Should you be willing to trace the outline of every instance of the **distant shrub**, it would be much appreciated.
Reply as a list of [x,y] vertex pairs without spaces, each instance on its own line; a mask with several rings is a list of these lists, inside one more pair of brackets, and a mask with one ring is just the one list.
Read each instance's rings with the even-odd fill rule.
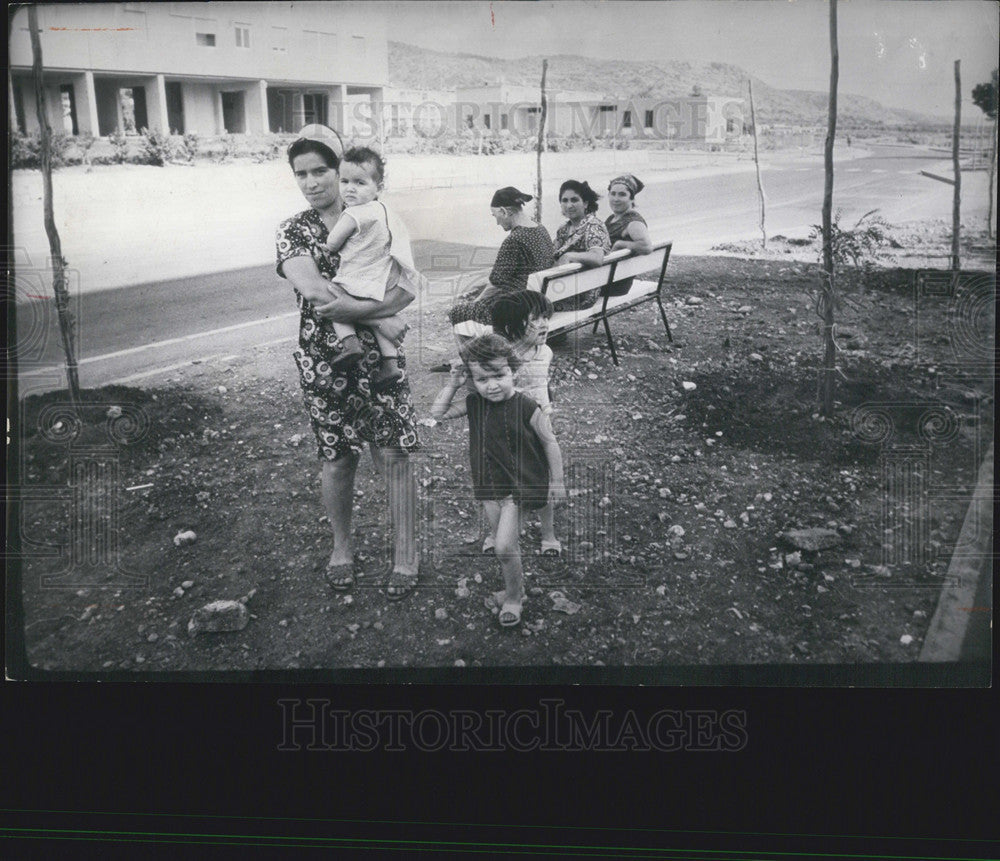
[[[36,133],[28,135],[16,131],[11,134],[11,168],[41,169],[41,142],[40,135]],[[53,133],[50,137],[50,164],[54,170],[65,166],[70,163],[71,138],[63,133]]]
[[113,163],[124,164],[128,159],[129,142],[127,137],[121,129],[117,129],[108,136],[108,140],[112,147],[113,152],[112,157]]
[[173,156],[173,149],[169,136],[155,129],[142,128],[141,133],[141,139],[139,155],[137,161],[140,163],[163,167]]
[[16,169],[35,169],[40,168],[41,161],[40,148],[40,139],[34,135],[25,135],[18,131],[14,131],[11,135],[11,168]]
[[199,135],[194,132],[189,132],[183,135],[181,146],[181,153],[188,162],[192,162],[198,153],[199,141]]

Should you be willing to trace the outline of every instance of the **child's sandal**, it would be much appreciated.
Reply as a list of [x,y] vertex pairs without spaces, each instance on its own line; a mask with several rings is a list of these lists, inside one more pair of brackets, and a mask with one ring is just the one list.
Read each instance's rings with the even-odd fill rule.
[[482,547],[482,554],[484,555],[495,554],[495,541],[492,536],[488,536],[484,541]]
[[562,546],[560,541],[556,539],[552,540],[543,540],[541,543],[541,555],[547,557],[556,558],[561,557],[562,551]]

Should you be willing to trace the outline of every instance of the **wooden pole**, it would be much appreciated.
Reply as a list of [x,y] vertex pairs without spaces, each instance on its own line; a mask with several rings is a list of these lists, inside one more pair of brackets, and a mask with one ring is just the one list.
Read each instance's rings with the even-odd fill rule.
[[542,155],[544,148],[544,138],[547,114],[546,80],[548,60],[544,58],[542,67],[541,88],[541,107],[536,154],[535,221],[540,224],[542,219]]
[[33,57],[33,74],[36,110],[40,131],[41,155],[41,168],[43,183],[44,224],[49,243],[53,274],[53,288],[59,323],[66,360],[67,381],[71,405],[76,409],[80,399],[79,379],[74,340],[74,323],[69,307],[69,296],[66,284],[65,270],[66,262],[62,255],[60,237],[54,221],[53,204],[51,151],[51,132],[46,113],[43,80],[43,62],[37,15],[37,4],[28,6],[29,26]]
[[753,134],[754,152],[754,156],[756,171],[756,177],[760,203],[760,227],[762,235],[762,245],[765,250],[767,241],[765,226],[765,196],[762,184],[758,153],[758,142],[755,117],[755,105],[752,90],[752,81],[748,79],[749,95],[751,114],[751,122]]
[[989,194],[987,226],[989,239],[996,239],[996,226],[994,222],[996,214],[995,205],[995,194],[996,168],[998,149],[998,120],[995,114],[993,121],[989,175]]
[[953,225],[951,267],[953,271],[958,271],[960,267],[960,221],[961,187],[961,170],[959,156],[960,124],[961,116],[961,89],[960,60],[956,60],[954,64],[955,94],[955,108],[952,147],[952,153],[954,180],[953,195]]
[[839,76],[839,54],[837,34],[837,0],[830,0],[830,33],[831,61],[828,124],[824,153],[825,181],[822,214],[823,242],[823,267],[825,276],[821,289],[820,303],[825,351],[821,385],[821,414],[827,418],[833,414],[833,393],[835,369],[836,347],[834,339],[835,279],[832,239],[833,155],[837,114],[837,92]]

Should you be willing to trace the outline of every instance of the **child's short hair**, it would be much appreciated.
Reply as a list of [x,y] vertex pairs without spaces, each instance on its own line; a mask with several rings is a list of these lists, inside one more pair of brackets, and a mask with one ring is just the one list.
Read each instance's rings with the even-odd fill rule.
[[492,308],[492,324],[495,332],[512,341],[520,340],[526,333],[529,319],[534,316],[540,316],[549,319],[553,313],[553,304],[544,294],[533,290],[521,290],[514,293],[502,296],[496,300]]
[[460,347],[459,354],[467,370],[472,362],[482,365],[486,365],[502,360],[515,372],[520,366],[520,362],[515,353],[512,345],[506,338],[494,333],[487,333],[467,342]]
[[362,166],[372,164],[375,181],[379,183],[384,183],[386,163],[380,154],[371,148],[362,146],[356,146],[347,150],[340,159],[341,163],[346,162]]

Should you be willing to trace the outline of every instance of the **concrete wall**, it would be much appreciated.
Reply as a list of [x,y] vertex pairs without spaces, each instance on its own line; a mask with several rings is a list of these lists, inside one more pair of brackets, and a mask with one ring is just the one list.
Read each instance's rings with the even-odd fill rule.
[[182,82],[182,89],[185,123],[185,131],[205,135],[213,135],[221,133],[221,128],[217,127],[217,113],[216,102],[219,98],[217,89],[214,85],[191,82]]
[[[187,74],[274,81],[338,82],[382,86],[387,78],[387,50],[384,12],[376,5],[319,2],[269,3],[234,2],[206,4],[184,3],[115,3],[42,5],[38,7],[43,55],[47,69],[91,69],[180,75]],[[26,8],[17,10],[10,25],[9,62],[14,68],[29,68],[32,60]],[[250,47],[237,46],[236,26],[242,24],[250,30]],[[197,45],[196,33],[214,33],[215,47]]]

